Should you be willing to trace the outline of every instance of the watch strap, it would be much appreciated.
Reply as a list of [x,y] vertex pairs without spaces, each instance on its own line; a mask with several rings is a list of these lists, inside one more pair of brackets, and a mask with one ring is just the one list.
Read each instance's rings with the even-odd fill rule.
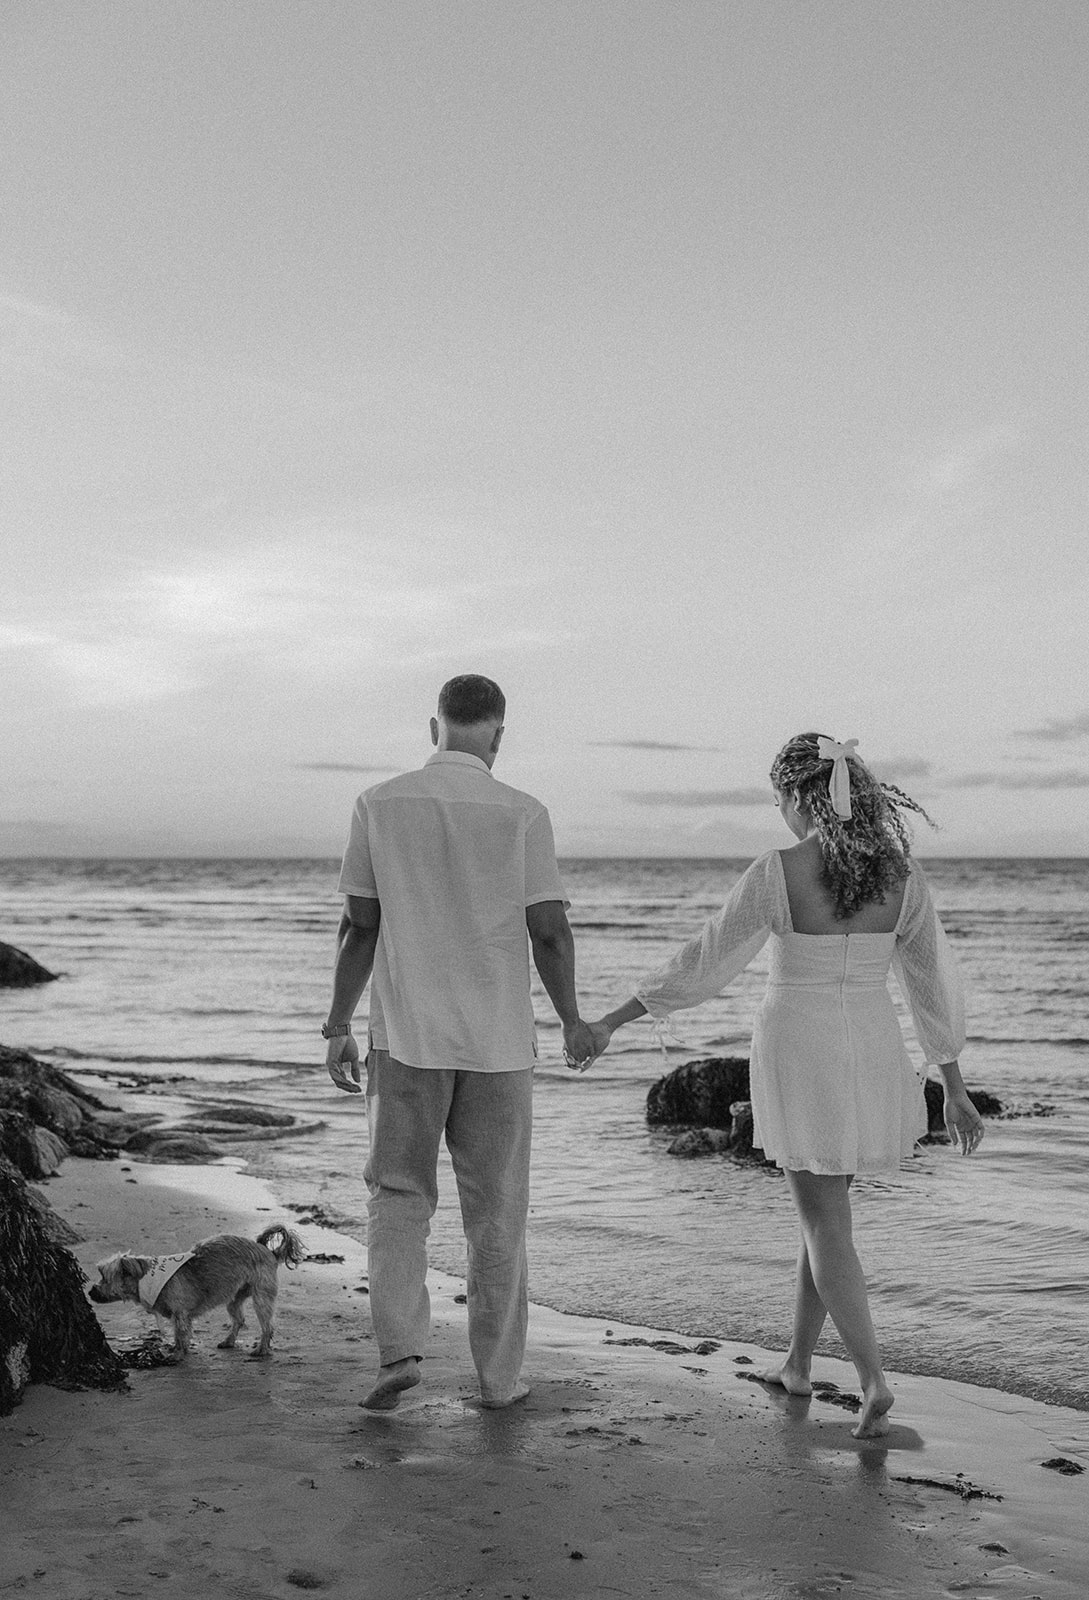
[[323,1039],[328,1040],[340,1036],[350,1035],[352,1031],[351,1022],[346,1022],[333,1025],[327,1023],[322,1025],[321,1032]]

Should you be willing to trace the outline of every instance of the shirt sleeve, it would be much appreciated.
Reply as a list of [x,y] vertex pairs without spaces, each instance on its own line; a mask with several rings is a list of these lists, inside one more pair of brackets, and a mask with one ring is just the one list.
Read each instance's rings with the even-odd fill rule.
[[543,805],[528,820],[525,837],[525,906],[529,906],[549,901],[561,901],[566,908],[570,903],[565,894],[556,858],[553,831],[548,811]]
[[683,946],[668,962],[639,981],[634,994],[654,1018],[697,1005],[720,992],[759,952],[778,922],[776,900],[771,873],[774,864],[769,854],[752,863],[731,891],[721,909],[708,919],[700,933]]
[[338,885],[338,892],[369,898],[379,899],[371,856],[369,840],[368,815],[365,794],[359,796],[353,812]]
[[966,1034],[964,994],[958,967],[935,909],[925,876],[914,862],[905,891],[906,900],[893,961],[894,972],[912,1014],[914,1029],[928,1065],[955,1061],[963,1050]]

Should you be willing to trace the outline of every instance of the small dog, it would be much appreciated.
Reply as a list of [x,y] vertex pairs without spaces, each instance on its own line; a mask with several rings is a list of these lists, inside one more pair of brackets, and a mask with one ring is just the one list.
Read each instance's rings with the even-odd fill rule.
[[267,1358],[270,1353],[279,1263],[293,1269],[306,1254],[298,1234],[281,1224],[267,1228],[255,1242],[238,1236],[222,1235],[207,1239],[183,1255],[158,1258],[119,1253],[98,1265],[100,1280],[89,1289],[90,1300],[99,1303],[133,1300],[173,1322],[175,1359],[182,1360],[189,1348],[193,1319],[220,1305],[226,1306],[232,1325],[218,1348],[233,1349],[239,1331],[245,1324],[242,1305],[251,1296],[260,1327],[260,1336],[251,1353],[251,1359]]

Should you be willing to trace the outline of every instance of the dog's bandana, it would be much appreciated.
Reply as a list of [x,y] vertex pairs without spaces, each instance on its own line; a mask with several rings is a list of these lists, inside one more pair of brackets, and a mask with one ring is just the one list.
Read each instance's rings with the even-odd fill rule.
[[153,1263],[139,1281],[138,1289],[140,1301],[149,1309],[153,1309],[156,1301],[165,1286],[183,1265],[193,1258],[194,1252],[190,1251],[151,1259]]

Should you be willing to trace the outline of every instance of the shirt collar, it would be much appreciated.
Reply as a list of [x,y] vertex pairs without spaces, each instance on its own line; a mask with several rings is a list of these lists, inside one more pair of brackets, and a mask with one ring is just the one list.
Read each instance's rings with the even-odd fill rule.
[[486,763],[480,758],[467,752],[447,750],[434,752],[428,759],[425,764],[429,766],[435,764],[455,764],[464,765],[476,768],[491,776],[490,770]]

